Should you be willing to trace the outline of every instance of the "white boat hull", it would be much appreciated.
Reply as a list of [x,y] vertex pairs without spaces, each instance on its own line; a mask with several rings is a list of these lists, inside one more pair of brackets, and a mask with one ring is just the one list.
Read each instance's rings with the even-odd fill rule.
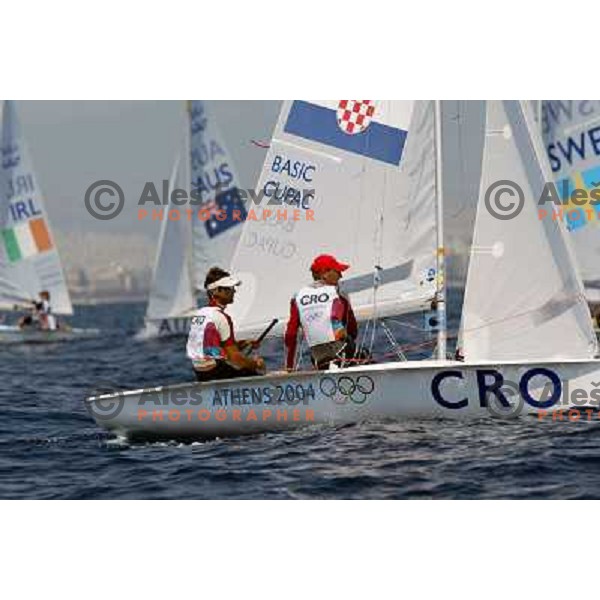
[[70,341],[98,336],[100,332],[98,329],[80,329],[76,328],[70,329],[48,331],[31,328],[22,329],[17,326],[12,326],[0,325],[0,343],[4,344],[25,343],[53,343]]
[[483,417],[493,415],[507,418],[530,413],[544,414],[576,405],[588,409],[597,407],[600,400],[600,360],[582,361],[568,360],[559,362],[511,363],[475,363],[424,361],[362,366],[333,371],[287,373],[201,384],[193,383],[91,396],[86,399],[86,405],[97,424],[120,437],[132,439],[201,439],[287,430],[313,425],[339,425],[379,419]]

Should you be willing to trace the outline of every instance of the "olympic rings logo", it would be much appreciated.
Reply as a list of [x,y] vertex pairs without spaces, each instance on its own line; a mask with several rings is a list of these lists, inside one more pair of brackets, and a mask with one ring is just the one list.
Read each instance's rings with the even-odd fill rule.
[[375,387],[373,379],[367,375],[360,375],[356,379],[345,375],[338,378],[337,380],[330,376],[325,376],[320,379],[319,386],[321,393],[327,397],[332,399],[336,404],[344,404],[349,400],[356,404],[363,404],[369,395],[374,391]]

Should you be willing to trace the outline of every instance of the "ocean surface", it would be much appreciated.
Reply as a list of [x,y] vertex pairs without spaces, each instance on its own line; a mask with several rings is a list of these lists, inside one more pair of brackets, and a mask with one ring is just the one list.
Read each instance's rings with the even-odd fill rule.
[[[475,421],[418,420],[370,423],[338,428],[314,427],[298,431],[185,444],[169,443],[128,444],[116,441],[96,426],[84,407],[83,398],[102,386],[136,388],[191,380],[189,363],[185,357],[185,338],[139,342],[132,336],[143,324],[144,304],[78,307],[72,325],[102,328],[103,334],[95,339],[48,345],[0,345],[0,498],[129,499],[217,499],[250,498],[256,499],[481,498],[600,498],[600,421],[557,422],[528,419],[499,420],[491,418]],[[398,340],[412,345],[413,354],[422,352],[418,345],[425,337],[419,320],[392,322]],[[281,342],[271,341],[265,349],[270,367],[281,367]],[[380,357],[391,352],[384,337],[379,334],[375,348]]]

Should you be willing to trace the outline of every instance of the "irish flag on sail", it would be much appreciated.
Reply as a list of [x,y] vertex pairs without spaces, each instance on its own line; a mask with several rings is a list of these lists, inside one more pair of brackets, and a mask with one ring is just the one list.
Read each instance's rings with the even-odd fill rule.
[[2,230],[2,239],[7,256],[10,262],[13,263],[52,249],[53,245],[45,220],[42,218],[38,218],[22,223],[11,228]]

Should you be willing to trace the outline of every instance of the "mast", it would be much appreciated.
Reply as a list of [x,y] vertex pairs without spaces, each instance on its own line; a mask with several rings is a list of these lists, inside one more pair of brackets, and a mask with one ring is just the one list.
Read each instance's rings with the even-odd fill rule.
[[183,174],[188,201],[186,207],[192,210],[192,217],[188,225],[185,229],[186,235],[186,246],[188,250],[186,263],[189,277],[192,297],[194,300],[194,306],[197,305],[198,290],[196,288],[195,273],[193,265],[193,229],[194,225],[193,220],[197,216],[193,209],[196,208],[191,203],[191,193],[193,189],[191,178],[191,148],[192,100],[187,100],[185,104],[184,118],[184,145],[183,168]]
[[434,100],[434,109],[435,130],[434,135],[436,155],[436,257],[437,268],[436,289],[436,304],[438,325],[437,344],[437,360],[446,360],[447,333],[446,318],[445,262],[445,255],[443,225],[443,204],[442,139],[441,100]]

